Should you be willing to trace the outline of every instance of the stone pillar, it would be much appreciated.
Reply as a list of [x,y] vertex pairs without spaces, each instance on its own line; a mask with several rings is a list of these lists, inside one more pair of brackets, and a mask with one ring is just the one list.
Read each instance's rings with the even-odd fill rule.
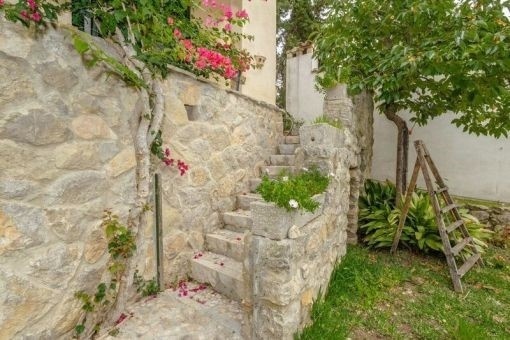
[[340,84],[327,90],[324,102],[324,115],[333,119],[340,119],[346,129],[347,128],[354,138],[353,150],[356,154],[357,159],[355,163],[350,165],[350,174],[351,178],[350,187],[350,208],[348,216],[349,220],[349,243],[357,243],[357,239],[358,201],[360,193],[363,189],[365,179],[369,177],[371,169],[371,161],[373,153],[373,116],[374,106],[372,96],[369,92],[363,92],[353,97],[348,96],[346,85]]

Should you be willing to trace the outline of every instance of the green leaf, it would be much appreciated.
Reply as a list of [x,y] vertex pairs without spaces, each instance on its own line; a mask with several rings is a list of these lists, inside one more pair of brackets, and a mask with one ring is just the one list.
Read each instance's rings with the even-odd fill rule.
[[90,49],[90,45],[84,40],[77,35],[75,35],[73,40],[73,44],[76,50],[79,54],[83,54],[89,50]]
[[75,331],[77,335],[78,335],[82,334],[85,330],[85,325],[81,324],[75,326]]

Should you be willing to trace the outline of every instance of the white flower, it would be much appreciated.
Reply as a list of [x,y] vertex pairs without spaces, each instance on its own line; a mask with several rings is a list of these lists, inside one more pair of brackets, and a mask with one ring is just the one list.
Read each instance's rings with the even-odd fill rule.
[[335,174],[331,172],[330,174],[329,172],[329,177],[335,177]]
[[297,209],[299,206],[298,202],[296,200],[292,199],[290,200],[289,201],[289,206],[294,209]]
[[308,168],[304,167],[301,169],[306,172],[309,170]]
[[288,176],[283,176],[282,179],[282,181],[286,182],[286,180],[287,182],[289,178],[288,177]]

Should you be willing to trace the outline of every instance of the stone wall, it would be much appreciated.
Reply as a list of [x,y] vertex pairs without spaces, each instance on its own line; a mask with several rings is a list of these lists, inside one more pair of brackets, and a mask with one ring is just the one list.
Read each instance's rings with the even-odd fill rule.
[[[86,69],[72,46],[69,33],[50,30],[36,37],[22,26],[6,22],[0,19],[0,303],[0,338],[53,339],[62,337],[74,328],[81,313],[80,304],[72,295],[79,290],[93,292],[106,270],[107,255],[104,234],[100,227],[103,209],[110,208],[124,222],[134,198],[136,161],[133,145],[133,136],[141,106],[137,93],[112,76],[107,77],[100,69]],[[161,167],[164,201],[163,208],[165,268],[166,283],[186,277],[189,273],[188,260],[193,251],[202,249],[205,232],[220,226],[219,213],[233,209],[236,194],[247,191],[247,182],[276,150],[282,131],[281,113],[275,107],[261,103],[196,78],[174,69],[165,84],[165,106],[164,139],[176,158],[185,160],[191,167],[188,175],[181,177],[172,169]],[[144,248],[138,250],[139,264],[146,279],[154,275],[153,225],[150,220],[144,231],[146,238]],[[101,41],[97,41],[111,52],[116,50]]]
[[491,242],[502,247],[510,247],[510,206],[507,204],[496,205],[470,204],[470,203],[461,205],[461,208],[467,209],[470,214],[474,216],[490,230],[494,232]]
[[374,116],[373,118],[374,105],[372,97],[369,93],[363,92],[352,97],[348,96],[346,85],[338,85],[327,90],[324,100],[324,105],[323,109],[324,115],[333,119],[340,119],[343,125],[354,137],[356,142],[352,146],[358,158],[356,165],[351,166],[350,173],[351,178],[350,185],[350,206],[348,214],[348,242],[352,244],[357,243],[358,218],[358,202],[360,193],[363,188],[364,180],[370,177],[373,152],[373,147],[374,137],[373,130]]
[[161,168],[163,179],[163,211],[164,231],[165,279],[168,284],[186,276],[189,272],[189,261],[193,252],[203,249],[205,234],[221,227],[220,217],[223,212],[235,210],[236,196],[249,191],[249,179],[259,176],[260,167],[274,154],[281,139],[283,126],[281,113],[276,107],[258,102],[234,92],[222,90],[208,82],[200,81],[185,73],[172,72],[165,85],[167,115],[163,128],[163,139],[168,142],[176,157],[184,159],[190,166],[189,174],[181,177],[172,169]]
[[337,261],[345,254],[348,222],[347,218],[350,202],[350,169],[357,167],[358,157],[353,146],[354,138],[347,129],[341,130],[325,124],[303,126],[300,130],[300,138],[305,157],[305,166],[317,165],[324,173],[330,174],[330,184],[326,193],[315,198],[322,203],[320,209],[314,213],[288,212],[271,204],[260,202],[251,203],[253,223],[251,254],[252,262],[248,271],[253,272],[253,302],[253,324],[252,335],[254,339],[292,339],[295,333],[310,321],[310,314],[313,301],[318,298],[319,291],[324,293],[328,286],[331,274]]
[[22,26],[4,22],[0,17],[0,296],[0,339],[32,338],[37,339],[56,339],[75,327],[80,313],[80,305],[73,295],[78,290],[93,291],[101,279],[107,259],[106,240],[100,227],[103,210],[110,207],[123,220],[126,216],[135,193],[135,157],[132,142],[132,133],[138,99],[137,94],[112,77],[107,77],[98,70],[86,70],[66,35],[51,30],[36,39]]

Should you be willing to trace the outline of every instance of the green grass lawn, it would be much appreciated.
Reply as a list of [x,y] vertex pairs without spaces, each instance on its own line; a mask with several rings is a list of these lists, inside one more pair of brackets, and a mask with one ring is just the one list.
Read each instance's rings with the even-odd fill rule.
[[445,258],[420,255],[401,250],[396,256],[391,256],[388,251],[373,251],[357,246],[349,248],[347,254],[334,272],[325,299],[315,304],[312,314],[313,324],[304,330],[297,338],[302,339],[407,339],[411,338],[424,339],[510,339],[510,249],[493,248],[483,255],[485,267],[476,266],[463,278],[464,294],[454,293]]

